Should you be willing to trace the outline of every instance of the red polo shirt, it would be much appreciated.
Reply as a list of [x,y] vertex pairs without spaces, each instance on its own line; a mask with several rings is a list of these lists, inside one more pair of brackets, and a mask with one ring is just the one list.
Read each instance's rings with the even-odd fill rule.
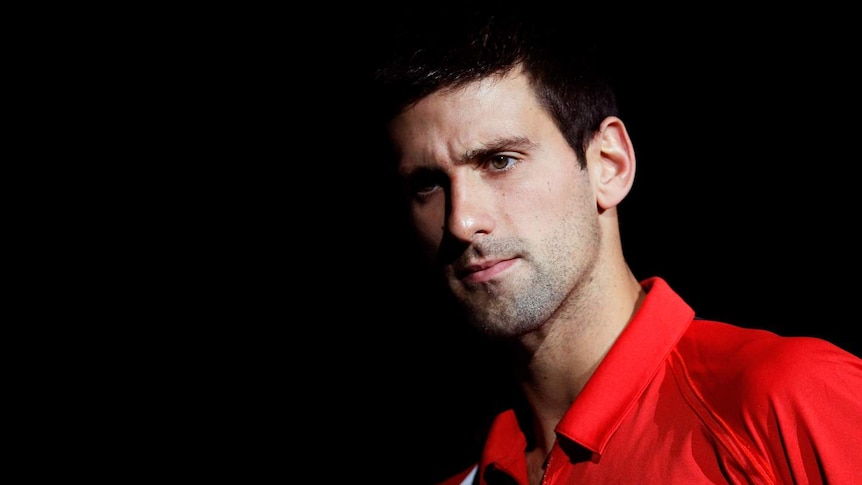
[[[605,483],[660,484],[862,484],[862,359],[824,340],[805,337],[783,337],[767,331],[743,328],[719,322],[695,319],[693,310],[660,278],[655,277],[641,282],[648,293],[643,304],[556,427],[557,440],[548,457],[543,484]],[[528,484],[525,457],[526,439],[511,409],[497,416],[491,427],[478,466],[452,477],[442,484]]]

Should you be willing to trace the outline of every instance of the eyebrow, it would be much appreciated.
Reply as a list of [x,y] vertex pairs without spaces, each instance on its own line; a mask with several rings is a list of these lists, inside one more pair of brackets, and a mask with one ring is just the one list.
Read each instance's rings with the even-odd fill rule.
[[[487,158],[501,152],[509,151],[524,152],[531,148],[538,146],[538,144],[523,136],[513,136],[511,137],[501,137],[493,139],[483,144],[479,148],[467,150],[464,153],[459,159],[454,161],[454,165],[462,165],[470,163],[472,161]],[[401,166],[398,171],[400,176],[411,176],[418,173],[435,171],[424,163],[406,170]]]
[[494,139],[484,144],[479,148],[465,151],[463,157],[455,163],[459,164],[467,163],[472,160],[485,158],[498,153],[506,151],[524,151],[537,145],[528,138],[520,136],[515,137],[506,137]]

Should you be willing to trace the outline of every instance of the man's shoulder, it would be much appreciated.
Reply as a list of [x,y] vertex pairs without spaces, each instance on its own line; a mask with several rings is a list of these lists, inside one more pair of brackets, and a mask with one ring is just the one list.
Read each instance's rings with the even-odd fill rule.
[[712,388],[718,396],[727,396],[728,390],[735,390],[738,395],[753,398],[773,399],[780,396],[787,397],[799,393],[808,394],[810,384],[820,382],[825,384],[837,378],[855,380],[862,378],[862,360],[850,353],[823,339],[801,336],[783,336],[767,330],[737,326],[722,322],[696,319],[677,346],[677,356],[691,382],[707,395]]
[[725,366],[751,368],[752,364],[768,368],[774,366],[783,367],[792,366],[828,365],[836,361],[859,358],[832,343],[816,337],[779,335],[769,330],[751,327],[744,327],[720,321],[695,318],[678,345],[680,351],[690,353],[704,359],[723,362]]

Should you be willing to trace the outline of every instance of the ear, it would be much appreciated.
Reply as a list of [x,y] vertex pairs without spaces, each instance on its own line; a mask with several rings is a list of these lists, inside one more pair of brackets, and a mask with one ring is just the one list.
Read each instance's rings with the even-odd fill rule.
[[600,129],[595,136],[588,149],[588,163],[595,186],[598,207],[602,210],[609,209],[618,205],[628,194],[633,184],[636,166],[634,150],[627,130],[622,120],[616,117],[608,117],[602,123]]

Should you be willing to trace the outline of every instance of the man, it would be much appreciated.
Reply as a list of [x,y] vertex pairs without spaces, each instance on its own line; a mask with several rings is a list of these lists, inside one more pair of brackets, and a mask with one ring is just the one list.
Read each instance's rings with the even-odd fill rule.
[[377,72],[375,80],[398,175],[418,242],[473,326],[486,336],[509,344],[523,403],[496,416],[475,464],[450,477],[444,484],[551,483],[862,483],[862,441],[855,425],[862,422],[862,360],[824,340],[780,335],[698,318],[692,308],[660,277],[637,278],[626,263],[621,242],[617,208],[632,188],[636,171],[635,151],[611,90],[593,61],[592,49],[580,50],[577,40],[597,39],[574,22],[563,29],[537,16],[510,16],[464,7],[445,21],[412,24],[393,41],[393,54]]

